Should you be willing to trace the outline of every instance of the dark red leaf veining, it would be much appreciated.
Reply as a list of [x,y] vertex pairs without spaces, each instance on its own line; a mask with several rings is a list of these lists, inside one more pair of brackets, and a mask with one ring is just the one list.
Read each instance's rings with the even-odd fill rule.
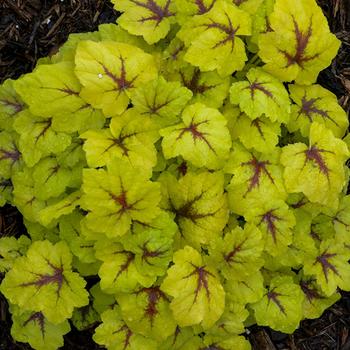
[[152,265],[154,265],[148,260],[150,259],[158,257],[162,257],[166,252],[168,250],[162,250],[159,248],[155,250],[149,250],[147,247],[148,242],[146,242],[141,248],[143,252],[142,255],[142,260],[146,262],[147,264]]
[[161,21],[165,18],[170,17],[175,15],[174,13],[170,12],[169,8],[171,0],[167,0],[167,1],[164,7],[159,6],[154,0],[148,0],[144,3],[140,1],[136,0],[131,0],[131,2],[138,6],[142,7],[146,9],[152,13],[153,14],[148,17],[144,17],[139,20],[139,22],[154,21],[155,21],[157,26],[158,26]]
[[270,233],[273,239],[274,243],[278,242],[277,241],[277,228],[275,222],[278,221],[282,220],[281,218],[274,214],[274,211],[276,210],[271,210],[261,216],[263,217],[262,218],[259,224],[260,225],[264,222],[267,227],[268,232]]
[[184,161],[178,166],[177,170],[178,168],[179,173],[183,176],[185,176],[188,170],[188,167],[186,162]]
[[204,24],[204,26],[208,29],[216,29],[225,34],[226,34],[226,38],[223,39],[217,43],[212,47],[214,49],[227,43],[231,42],[231,53],[233,52],[236,33],[238,31],[239,27],[234,28],[231,20],[227,13],[225,13],[226,18],[228,23],[228,25],[222,24],[223,23],[218,23],[211,19],[208,19],[212,22],[208,24]]
[[66,88],[62,88],[56,89],[66,94],[71,96],[71,95],[75,96],[79,96],[79,92],[77,92],[68,87],[64,87]]
[[161,299],[165,301],[169,302],[169,300],[166,295],[162,292],[158,286],[154,287],[146,288],[144,288],[138,291],[137,294],[142,293],[148,294],[147,295],[148,302],[143,314],[149,319],[151,326],[152,327],[153,327],[154,319],[157,315],[159,312],[157,308],[157,306]]
[[321,264],[322,269],[327,283],[328,283],[328,277],[329,271],[331,271],[338,276],[340,276],[340,275],[337,269],[329,260],[334,257],[338,255],[334,253],[327,253],[327,251],[325,251],[325,252],[316,258],[314,265],[318,263]]
[[204,348],[200,348],[199,350],[224,350],[223,348],[219,346],[214,343],[215,344],[212,344]]
[[304,165],[305,166],[308,161],[310,161],[316,164],[321,172],[322,173],[328,178],[329,176],[329,170],[323,157],[322,158],[322,153],[333,153],[333,152],[322,149],[317,148],[317,146],[313,145],[308,149],[304,151],[306,157]]
[[233,248],[229,253],[225,254],[224,255],[224,260],[230,265],[233,263],[240,263],[238,260],[238,262],[234,260],[235,257],[237,253],[238,253],[241,251],[242,247],[245,243],[248,240],[246,239],[239,244],[233,247]]
[[56,292],[57,294],[57,298],[59,298],[61,289],[65,280],[63,273],[63,267],[58,267],[54,266],[51,262],[46,259],[48,265],[52,270],[52,274],[40,274],[32,272],[32,274],[39,278],[38,279],[31,282],[23,283],[19,285],[22,287],[34,286],[39,289],[45,286],[52,284],[56,284],[57,288]]
[[110,192],[109,193],[110,197],[121,207],[119,211],[118,210],[118,214],[122,214],[129,210],[133,208],[133,206],[132,204],[128,204],[127,199],[127,192],[123,190],[120,195],[115,195],[114,193]]
[[243,3],[249,0],[233,0],[233,3],[237,6],[239,6]]
[[264,122],[258,118],[254,119],[251,123],[251,127],[252,126],[256,127],[262,139],[265,140],[265,136],[262,130],[261,125],[262,124],[264,124]]
[[21,156],[21,154],[18,149],[14,146],[13,145],[14,149],[10,150],[7,150],[3,148],[0,148],[0,161],[5,160],[10,160],[12,164],[13,164],[19,160]]
[[128,327],[125,323],[123,326],[122,326],[117,330],[112,333],[115,334],[123,332],[125,333],[124,345],[123,350],[126,350],[130,345],[130,338],[132,337],[133,333]]
[[312,35],[312,19],[309,25],[306,33],[302,32],[299,27],[297,21],[293,17],[294,29],[296,41],[295,53],[291,54],[286,51],[281,51],[285,56],[287,60],[287,67],[295,64],[299,65],[302,69],[304,67],[304,63],[314,59],[320,55],[316,54],[311,56],[306,56],[306,49],[310,39]]
[[192,118],[192,121],[189,126],[179,130],[182,130],[177,138],[177,140],[178,140],[182,138],[186,132],[190,132],[195,143],[197,139],[198,140],[201,140],[205,142],[210,150],[215,154],[217,154],[215,150],[207,139],[206,137],[207,133],[199,131],[198,128],[201,125],[206,124],[210,121],[206,120],[198,123],[194,123]]
[[134,260],[135,258],[135,254],[131,252],[125,251],[118,251],[113,254],[121,254],[126,255],[126,261],[121,265],[120,266],[116,276],[115,275],[114,282],[115,282],[121,274],[128,270],[128,269],[130,265]]
[[284,307],[279,299],[280,296],[283,296],[280,293],[274,292],[274,290],[267,292],[267,296],[269,303],[270,301],[274,302],[281,312],[285,315],[286,315],[286,312]]
[[3,106],[12,108],[13,110],[12,116],[18,113],[23,110],[24,106],[24,105],[19,102],[18,101],[14,102],[8,100],[2,99],[0,99],[0,104],[4,105]]
[[23,323],[23,327],[25,327],[29,322],[33,322],[38,324],[39,327],[43,338],[45,337],[45,322],[44,315],[40,312],[35,312]]
[[321,99],[319,98],[313,98],[309,100],[307,100],[304,95],[302,99],[302,105],[300,109],[298,114],[297,119],[302,115],[306,116],[310,122],[313,122],[312,115],[315,114],[320,116],[324,119],[330,120],[332,122],[337,126],[339,127],[339,124],[330,116],[329,115],[327,111],[317,108],[314,103]]
[[319,293],[316,289],[311,286],[312,281],[305,281],[301,280],[299,284],[305,296],[311,304],[312,304],[315,299],[322,299],[325,298],[321,295]]
[[181,332],[181,328],[178,326],[177,325],[174,333],[174,336],[172,344],[174,346],[176,344],[177,338]]
[[205,5],[203,0],[195,0],[195,3],[198,8],[198,10],[197,14],[200,15],[204,14],[209,11],[211,10],[214,5],[216,1],[217,0],[213,0],[209,6],[207,6]]
[[251,178],[249,180],[249,185],[245,195],[251,191],[256,187],[259,187],[260,181],[262,174],[265,174],[273,184],[275,183],[270,173],[267,169],[266,166],[272,164],[268,161],[258,161],[254,156],[250,161],[241,163],[241,166],[249,166],[253,168],[253,174]]
[[105,74],[116,84],[116,89],[118,92],[122,92],[125,90],[133,87],[133,84],[137,77],[136,75],[132,80],[127,80],[126,74],[125,59],[121,56],[119,57],[121,64],[120,73],[119,77],[110,71],[104,64],[100,63],[103,69]]
[[215,276],[210,272],[205,269],[206,265],[198,267],[192,263],[190,263],[194,269],[190,274],[182,278],[184,279],[189,278],[193,276],[196,276],[197,280],[197,285],[195,291],[195,297],[193,303],[193,304],[196,302],[199,292],[204,288],[206,295],[208,300],[210,300],[210,293],[208,283],[208,278],[211,277],[215,278]]
[[45,119],[47,120],[37,121],[36,124],[39,124],[43,125],[43,128],[41,132],[36,136],[35,143],[37,143],[41,137],[44,137],[47,132],[50,128],[52,124],[52,119]]
[[273,98],[273,94],[266,88],[263,85],[266,83],[260,83],[256,80],[246,88],[244,89],[250,89],[251,98],[254,100],[256,91],[259,91],[265,94],[267,97],[272,98]]
[[199,83],[201,73],[199,69],[195,68],[190,79],[186,79],[186,78],[183,72],[180,72],[182,82],[184,86],[190,90],[191,90],[194,95],[201,94],[211,89],[217,86],[215,85],[210,85],[200,84],[200,81]]

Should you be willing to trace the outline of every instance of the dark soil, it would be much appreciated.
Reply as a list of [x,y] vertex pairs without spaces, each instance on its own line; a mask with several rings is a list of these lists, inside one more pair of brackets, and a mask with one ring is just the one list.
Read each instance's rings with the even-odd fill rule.
[[[0,0],[0,83],[8,78],[16,79],[22,74],[32,70],[38,58],[47,56],[57,51],[60,45],[65,42],[70,33],[91,31],[96,30],[99,24],[114,22],[118,15],[113,9],[111,3],[106,0]],[[286,335],[278,332],[272,331],[265,327],[252,326],[247,332],[254,350],[350,350],[350,293],[343,293],[342,299],[323,314],[320,319],[303,321],[299,329],[292,335]],[[331,30],[343,43],[339,52],[332,65],[320,74],[318,82],[337,95],[339,102],[348,113],[350,112],[350,0],[318,0],[328,19]],[[10,335],[11,319],[7,309],[7,302],[0,294],[0,350],[16,350],[31,349],[28,345],[14,342]],[[20,235],[24,230],[20,214],[12,207],[0,208],[0,235]],[[65,338],[64,350],[93,350],[102,348],[93,343],[91,337],[93,330],[79,332],[74,329]]]

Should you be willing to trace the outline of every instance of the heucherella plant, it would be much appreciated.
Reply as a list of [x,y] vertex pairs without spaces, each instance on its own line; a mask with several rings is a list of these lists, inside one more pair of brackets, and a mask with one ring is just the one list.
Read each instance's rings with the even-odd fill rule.
[[316,318],[340,298],[339,289],[350,291],[350,196],[347,192],[349,173],[346,162],[350,154],[347,116],[332,93],[315,83],[319,72],[329,65],[339,46],[315,0],[114,0],[116,10],[122,13],[115,24],[101,25],[96,33],[73,34],[54,56],[41,59],[34,70],[15,81],[7,80],[0,87],[0,205],[12,204],[22,213],[27,231],[21,237],[0,237],[1,292],[9,302],[13,323],[11,334],[17,341],[28,342],[34,349],[53,350],[60,348],[71,326],[79,330],[94,329],[93,341],[111,350],[249,350],[251,345],[244,336],[245,328],[255,323],[288,333],[293,332],[304,318]]

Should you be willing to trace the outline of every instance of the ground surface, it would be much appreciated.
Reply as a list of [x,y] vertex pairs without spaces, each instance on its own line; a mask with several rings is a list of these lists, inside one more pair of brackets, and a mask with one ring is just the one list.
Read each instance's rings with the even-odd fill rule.
[[[54,53],[66,39],[69,33],[95,30],[100,23],[114,22],[117,16],[108,0],[0,0],[0,83],[8,78],[17,78],[22,74],[32,70],[38,58]],[[248,337],[255,350],[350,350],[350,293],[343,293],[342,299],[322,315],[321,319],[304,321],[299,329],[292,335],[285,335],[281,333],[271,331],[267,328],[254,326],[250,328]],[[331,67],[321,73],[318,82],[336,94],[340,103],[349,114],[350,110],[350,0],[318,0],[326,15],[331,29],[343,43],[339,52]],[[26,345],[14,342],[10,335],[11,322],[5,299],[0,294],[0,350],[10,350],[31,349]],[[19,213],[13,207],[0,208],[0,235],[20,235],[23,231],[23,227]],[[92,329],[81,333],[73,330],[65,338],[64,350],[92,350],[101,348],[94,344],[91,339]]]

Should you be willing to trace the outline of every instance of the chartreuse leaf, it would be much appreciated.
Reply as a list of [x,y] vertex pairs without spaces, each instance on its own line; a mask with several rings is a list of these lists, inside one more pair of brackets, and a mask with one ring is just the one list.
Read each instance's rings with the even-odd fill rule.
[[189,172],[177,181],[174,177],[164,178],[163,189],[165,186],[168,193],[168,203],[164,204],[175,213],[175,220],[179,226],[180,235],[184,240],[184,244],[190,244],[199,248],[201,244],[208,244],[216,238],[221,233],[227,222],[228,218],[228,207],[227,198],[224,192],[224,178],[222,173],[217,173],[201,172],[199,173]]
[[27,232],[28,232],[32,241],[47,240],[48,240],[53,243],[57,243],[59,240],[59,232],[58,227],[52,227],[48,228],[44,226],[43,226],[36,221],[31,221],[27,219],[24,216],[23,222]]
[[257,225],[265,238],[265,249],[270,255],[275,256],[281,254],[286,250],[288,245],[292,243],[293,238],[293,234],[292,230],[295,225],[295,218],[292,211],[288,207],[284,201],[276,199],[272,199],[267,202],[257,202],[255,207],[250,210],[245,217],[247,221]]
[[119,242],[105,240],[97,241],[95,246],[96,252],[96,258],[103,261],[98,273],[101,280],[100,283],[101,289],[105,292],[110,294],[122,292],[129,293],[134,291],[138,285],[138,283],[146,287],[150,287],[155,281],[157,277],[149,276],[145,276],[139,273],[135,264],[135,253],[126,250]]
[[39,220],[42,225],[48,227],[54,220],[59,219],[62,215],[67,215],[73,212],[75,208],[79,205],[80,201],[81,193],[80,191],[76,191],[59,201],[51,205],[46,207],[40,211],[39,216]]
[[203,15],[194,17],[183,26],[178,33],[178,37],[189,47],[183,59],[188,62],[197,67],[202,71],[211,71],[216,69],[221,76],[227,76],[238,70],[242,69],[247,59],[243,41],[238,36],[251,34],[251,22],[248,14],[227,2],[218,0],[214,5],[210,11]]
[[262,233],[254,225],[246,223],[244,229],[237,227],[223,237],[218,237],[214,243],[213,242],[209,248],[209,253],[214,265],[219,269],[221,274],[228,280],[236,280],[245,281],[246,277],[259,271],[264,262],[261,257],[264,246],[264,241],[262,238]]
[[251,305],[258,325],[268,326],[276,330],[286,333],[291,333],[298,327],[303,315],[302,314],[303,294],[299,285],[295,284],[292,277],[288,276],[278,276],[271,279],[269,286],[269,290],[260,301]]
[[168,82],[161,76],[156,80],[151,81],[134,90],[135,91],[131,98],[134,106],[143,116],[148,116],[157,123],[158,127],[163,127],[174,124],[179,121],[179,115],[192,96],[192,92],[178,82]]
[[52,127],[52,119],[39,117],[33,115],[27,110],[25,110],[17,117],[14,123],[14,130],[20,135],[19,140],[19,151],[21,152],[23,159],[28,166],[34,166],[40,159],[53,154],[59,154],[69,147],[71,143],[71,136],[65,133],[55,131]]
[[226,126],[226,120],[222,114],[217,110],[206,106],[200,103],[195,103],[185,108],[182,115],[182,122],[173,126],[161,130],[160,133],[163,136],[162,147],[163,152],[166,159],[172,158],[181,155],[185,160],[189,161],[194,165],[198,167],[206,167],[210,169],[219,169],[223,164],[224,160],[228,158],[231,145],[231,140],[229,132]]
[[[164,275],[172,258],[173,252],[173,237],[177,229],[176,224],[170,219],[166,221],[170,224],[166,229],[159,229],[156,227],[152,228],[152,222],[149,227],[145,226],[142,227],[140,232],[127,235],[122,238],[122,243],[125,249],[135,254],[135,258],[134,262],[138,272],[144,276],[149,276],[151,277]],[[162,213],[166,216],[169,216],[165,213]]]
[[198,344],[198,337],[195,336],[195,332],[192,327],[181,327],[177,326],[174,333],[159,345],[159,350],[177,350],[190,349],[194,349]]
[[203,263],[200,253],[187,245],[185,248],[176,252],[173,259],[174,265],[169,268],[166,277],[161,286],[161,290],[173,297],[170,306],[176,321],[181,327],[199,324],[205,329],[210,328],[220,317],[224,311],[225,303],[225,292],[216,273],[215,269]]
[[243,41],[238,36],[251,35],[251,22],[249,14],[239,9],[234,5],[224,1],[218,0],[214,5],[210,11],[200,16],[195,16],[184,25],[180,30],[177,35],[180,39],[184,41],[188,49],[183,59],[195,66],[199,67],[201,71],[212,71],[216,69],[221,76],[226,76],[230,75],[234,72],[243,68],[247,58]]
[[315,122],[310,126],[310,142],[309,147],[302,143],[297,143],[285,146],[282,151],[281,162],[284,167],[284,177],[286,189],[289,193],[296,192],[302,192],[310,201],[322,204],[331,207],[336,207],[338,204],[338,196],[346,182],[344,169],[343,165],[349,154],[347,146],[343,141],[334,137],[332,131],[328,129],[323,125]]
[[325,89],[319,85],[306,86],[296,85],[289,85],[289,89],[291,98],[295,103],[292,107],[292,111],[290,120],[288,124],[288,129],[292,132],[299,130],[304,137],[309,136],[310,127],[311,123],[315,121],[323,124],[332,131],[335,136],[341,138],[345,133],[349,124],[346,113],[338,103],[336,96],[328,90]]
[[143,117],[134,109],[129,109],[120,116],[112,118],[110,122],[109,129],[95,130],[90,130],[79,136],[85,140],[83,148],[85,152],[88,165],[93,168],[107,165],[113,157],[125,160],[135,167],[143,168],[145,172],[150,171],[156,163],[157,157],[156,151],[154,144],[158,137],[155,124],[149,118]]
[[148,45],[142,37],[132,35],[130,33],[119,26],[117,26],[113,23],[104,23],[99,25],[98,32],[100,36],[102,41],[106,40],[124,43],[132,45],[138,47],[144,51],[148,53],[152,53],[154,51],[154,47]]
[[348,262],[350,258],[350,252],[341,244],[331,239],[321,242],[319,250],[316,254],[309,256],[304,265],[304,273],[308,276],[315,276],[317,284],[319,285],[326,296],[330,296],[335,293],[338,287],[343,290],[350,291],[350,266]]
[[103,312],[101,316],[102,320],[102,324],[97,327],[93,336],[93,340],[97,343],[106,347],[111,350],[155,350],[157,347],[157,343],[153,340],[152,340],[132,331],[127,325],[123,319],[119,307],[115,306],[113,309]]
[[234,174],[227,189],[229,202],[231,210],[237,214],[246,216],[252,210],[256,207],[259,202],[271,201],[273,199],[286,199],[287,195],[283,183],[283,170],[279,163],[280,152],[275,149],[273,153],[267,154],[260,154],[256,152],[250,152],[238,144],[235,144],[232,156],[226,167],[226,171]]
[[59,222],[59,234],[61,239],[66,241],[72,252],[81,262],[89,264],[96,262],[95,252],[94,245],[95,242],[87,240],[81,234],[80,226],[80,222],[83,218],[83,214],[78,211],[76,211],[71,214],[63,216]]
[[143,37],[148,44],[153,44],[164,38],[170,30],[171,24],[175,22],[175,10],[173,0],[111,0],[114,4],[115,9],[123,13],[118,19],[117,22],[123,29],[127,30],[130,34],[143,36]]
[[197,349],[199,350],[213,350],[211,349],[218,350],[229,350],[233,349],[242,350],[251,350],[251,346],[249,342],[243,337],[241,336],[234,335],[232,336],[226,338],[228,339],[222,339],[215,340],[210,336],[205,336],[204,341],[205,347],[201,347]]
[[296,2],[292,0],[276,0],[274,10],[269,19],[270,28],[273,30],[259,36],[259,55],[266,64],[263,68],[283,81],[290,81],[294,80],[299,84],[311,84],[315,81],[319,72],[330,65],[331,61],[336,54],[340,45],[340,41],[330,32],[326,19],[323,14],[321,9],[317,4],[315,0],[303,0]]
[[115,297],[112,295],[107,294],[102,291],[100,287],[100,282],[99,282],[94,285],[94,286],[90,288],[89,292],[91,296],[93,299],[93,306],[96,311],[100,314],[101,314],[108,309],[111,309],[116,303]]
[[119,115],[125,111],[129,103],[129,99],[132,92],[135,88],[157,77],[157,71],[153,57],[145,53],[140,48],[123,43],[118,43],[110,41],[106,41],[97,43],[90,41],[84,41],[79,43],[75,58],[76,67],[75,72],[83,87],[80,96],[94,107],[102,110],[105,116]]
[[166,294],[157,286],[153,286],[149,288],[141,288],[130,294],[121,294],[117,295],[117,301],[120,306],[123,317],[130,328],[134,332],[158,341],[162,341],[175,332],[176,327],[176,323],[173,317],[170,307],[170,300]]
[[0,177],[7,179],[10,179],[13,174],[21,169],[23,165],[22,157],[21,153],[18,148],[18,136],[14,132],[4,131],[0,131]]
[[267,73],[260,68],[251,68],[247,74],[248,81],[241,81],[233,83],[230,89],[230,101],[235,105],[239,105],[240,109],[248,115],[253,120],[260,117],[264,114],[274,122],[284,122],[288,121],[290,110],[290,102],[287,90],[278,79]]
[[325,296],[317,285],[314,280],[305,277],[300,280],[299,284],[304,295],[303,312],[303,318],[313,319],[321,317],[324,311],[340,299],[341,297],[340,293],[335,293],[328,297]]
[[197,15],[203,15],[211,10],[215,4],[216,0],[175,0],[176,10],[176,19],[180,24],[184,24],[194,16]]
[[0,87],[0,131],[4,130],[11,131],[13,122],[17,116],[25,107],[23,102],[20,97],[16,92],[13,86],[14,85],[14,81],[10,79],[6,79]]
[[248,303],[253,303],[259,301],[263,297],[265,290],[263,282],[264,282],[263,277],[260,271],[249,275],[242,281],[231,279],[227,280],[224,285],[226,294],[226,300],[229,300],[236,304],[236,303],[244,305]]
[[86,217],[86,221],[87,227],[96,232],[104,233],[108,237],[116,237],[124,235],[128,231],[133,220],[143,223],[150,223],[159,213],[158,204],[160,200],[160,188],[159,184],[149,181],[145,172],[138,168],[133,168],[130,164],[116,158],[107,165],[107,170],[101,169],[84,169],[83,174],[83,186],[82,207],[89,211]]
[[171,80],[176,80],[181,82],[183,86],[184,86],[191,91],[193,95],[192,102],[197,102],[205,104],[207,107],[216,108],[220,108],[223,104],[223,102],[228,95],[231,79],[229,76],[225,77],[220,77],[216,71],[208,72],[201,72],[198,67],[194,67],[184,62],[179,69],[174,72],[168,71],[167,78]]
[[31,241],[26,235],[21,235],[17,240],[14,236],[8,237],[0,237],[0,272],[5,272],[9,270],[12,266],[16,259],[21,256],[27,251],[28,247],[31,243]]
[[11,305],[12,320],[13,324],[11,330],[11,335],[16,341],[28,343],[36,350],[55,350],[63,346],[64,342],[63,336],[70,331],[70,326],[68,320],[64,320],[63,322],[56,324],[49,321],[42,312],[24,311],[17,306]]
[[76,272],[72,272],[71,267],[72,256],[65,242],[60,242],[55,245],[46,240],[34,242],[29,248],[26,256],[21,257],[16,260],[12,268],[6,275],[1,284],[1,291],[11,303],[18,305],[22,310],[35,311],[41,311],[48,321],[57,324],[62,322],[71,317],[74,307],[80,307],[88,304],[88,292],[84,289],[86,282]]

